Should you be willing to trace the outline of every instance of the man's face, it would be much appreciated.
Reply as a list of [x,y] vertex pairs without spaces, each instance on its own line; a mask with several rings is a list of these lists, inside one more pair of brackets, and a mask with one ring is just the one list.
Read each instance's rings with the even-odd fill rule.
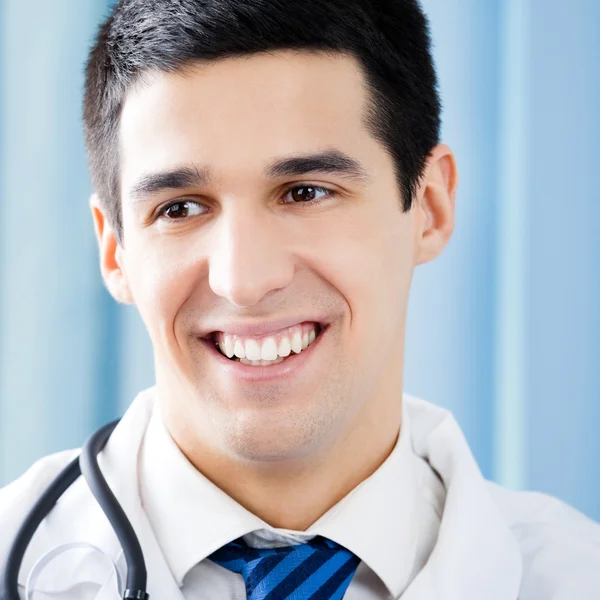
[[[405,314],[413,269],[417,261],[416,210],[403,214],[392,162],[381,143],[372,138],[362,121],[367,96],[359,69],[354,59],[288,51],[213,62],[174,74],[152,73],[127,94],[119,130],[124,243],[115,254],[125,285],[148,330],[154,349],[158,395],[167,424],[174,438],[211,447],[233,458],[257,461],[288,460],[314,454],[340,441],[378,435],[391,421],[400,419]],[[239,327],[265,326],[267,335],[231,335],[231,346],[256,342],[260,348],[270,336],[279,349],[287,335],[293,346],[294,323],[318,334],[314,342],[297,355],[294,351],[278,365],[248,366],[218,354],[214,331],[235,334]],[[275,162],[337,152],[336,168],[294,161],[277,170]],[[362,175],[339,168],[343,154]]]

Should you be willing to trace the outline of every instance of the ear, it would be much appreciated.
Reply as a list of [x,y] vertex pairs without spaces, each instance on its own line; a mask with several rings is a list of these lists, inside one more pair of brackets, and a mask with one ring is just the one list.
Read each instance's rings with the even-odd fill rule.
[[96,194],[92,194],[89,202],[93,219],[95,232],[99,248],[100,268],[103,280],[108,290],[118,303],[134,304],[124,267],[124,250],[118,243],[114,232],[107,221],[106,214]]
[[454,230],[455,216],[455,199],[458,180],[458,176],[455,157],[449,147],[444,144],[439,144],[431,152],[417,193],[415,209],[417,213],[415,221],[417,229],[415,240],[415,265],[429,262],[438,256],[446,246]]

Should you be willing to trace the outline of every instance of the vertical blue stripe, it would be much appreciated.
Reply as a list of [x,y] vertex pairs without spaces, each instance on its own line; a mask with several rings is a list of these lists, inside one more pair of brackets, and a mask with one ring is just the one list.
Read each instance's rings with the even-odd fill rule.
[[456,222],[453,236],[443,253],[433,262],[416,267],[411,292],[406,334],[405,391],[451,409],[462,427],[485,475],[491,476],[493,471],[493,430],[495,295],[495,273],[496,227],[494,209],[497,203],[497,130],[499,85],[497,67],[499,49],[498,30],[499,0],[480,2],[457,0],[427,0],[422,3],[430,18],[436,64],[439,74],[441,95],[444,104],[443,123],[443,140],[455,151],[459,170],[459,189],[456,202]]
[[495,449],[495,479],[502,484],[518,489],[523,488],[527,480],[527,450],[525,424],[528,399],[526,381],[528,366],[528,322],[526,312],[529,187],[528,189],[528,111],[529,55],[528,50],[529,0],[506,0],[503,7],[501,23],[502,29],[501,41],[503,50],[500,63],[501,92],[499,142],[500,149],[497,213],[498,242],[496,259],[497,287],[495,336],[496,340]]
[[92,405],[93,411],[93,428],[99,427],[123,414],[120,392],[120,381],[122,373],[122,346],[120,342],[120,330],[122,311],[107,290],[103,290],[96,300],[97,308],[97,321],[102,325],[98,328],[96,341],[98,358],[93,381]]
[[[98,269],[97,249],[88,204],[90,189],[80,118],[84,60],[96,25],[105,6],[87,2],[27,0],[5,0],[2,4],[3,19],[0,40],[2,101],[0,119],[2,135],[2,179],[0,183],[0,287],[1,293],[0,338],[0,484],[12,479],[43,454],[79,445],[98,421],[98,369],[103,363],[102,335],[114,335],[98,308],[98,299],[104,292]],[[110,378],[103,378],[102,385],[110,393]]]
[[530,292],[527,297],[530,317],[530,378],[528,435],[531,441],[528,456],[531,464],[529,486],[556,495],[600,521],[600,438],[598,431],[600,416],[600,197],[597,153],[600,136],[600,3],[595,0],[573,0],[568,3],[530,0],[535,12],[530,32],[533,70],[531,76],[532,115],[528,126],[532,142],[530,165],[532,178],[530,244]]
[[[6,180],[7,174],[7,141],[2,128],[6,112],[4,106],[5,88],[5,64],[7,60],[7,47],[3,40],[5,40],[6,17],[5,14],[7,9],[5,0],[0,0],[0,210],[2,207],[2,182]],[[0,408],[0,435],[9,424],[4,422],[5,416]],[[0,287],[0,315],[4,314],[5,309],[4,304],[4,296]],[[3,270],[3,257],[0,253],[0,281],[4,281]],[[0,340],[4,340],[5,334],[2,319],[0,319]],[[2,371],[0,367],[0,387],[2,383]],[[0,487],[3,482],[0,470]],[[0,465],[2,460],[1,451],[0,449]],[[0,397],[0,407],[2,401]]]

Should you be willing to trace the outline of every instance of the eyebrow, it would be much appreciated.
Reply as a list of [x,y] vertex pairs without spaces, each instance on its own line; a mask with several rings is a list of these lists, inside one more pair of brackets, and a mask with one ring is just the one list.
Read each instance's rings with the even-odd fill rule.
[[[263,172],[266,177],[272,179],[289,176],[303,176],[318,172],[339,175],[346,179],[364,184],[372,181],[366,170],[360,162],[341,151],[336,149],[332,149],[323,152],[277,159],[267,165]],[[132,186],[129,195],[134,203],[142,201],[166,189],[180,189],[192,187],[201,187],[211,185],[214,178],[211,167],[182,166],[167,171],[144,175]]]

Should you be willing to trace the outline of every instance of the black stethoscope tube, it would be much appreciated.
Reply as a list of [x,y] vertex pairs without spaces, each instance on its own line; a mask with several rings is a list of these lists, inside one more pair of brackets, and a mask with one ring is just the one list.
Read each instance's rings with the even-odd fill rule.
[[68,464],[51,483],[31,508],[14,539],[5,564],[0,583],[0,600],[20,600],[18,588],[18,576],[25,552],[35,532],[43,520],[52,509],[58,499],[78,477],[81,473],[79,465],[79,456]]
[[129,520],[107,483],[98,465],[97,457],[107,442],[118,421],[118,419],[106,425],[90,436],[83,446],[80,458],[80,465],[81,471],[98,503],[107,517],[123,549],[127,566],[127,583],[123,596],[123,600],[146,600],[150,597],[146,594],[147,574],[143,553],[138,539]]
[[98,465],[97,455],[101,452],[118,422],[117,420],[106,425],[90,436],[84,444],[80,455],[69,463],[52,482],[32,507],[18,531],[9,552],[4,571],[0,580],[0,600],[20,600],[18,589],[18,575],[25,552],[36,530],[44,519],[50,512],[59,498],[74,482],[82,474],[109,521],[123,549],[127,565],[127,579],[126,588],[123,594],[123,600],[148,600],[149,596],[146,591],[147,577],[145,562],[139,541],[127,517],[109,487]]

